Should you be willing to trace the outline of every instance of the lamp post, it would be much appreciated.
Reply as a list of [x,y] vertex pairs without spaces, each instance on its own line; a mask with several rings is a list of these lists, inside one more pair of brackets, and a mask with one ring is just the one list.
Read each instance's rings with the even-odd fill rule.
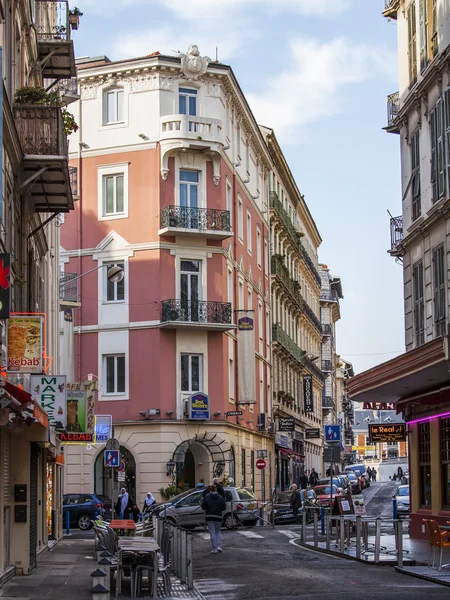
[[[107,274],[108,281],[114,283],[118,283],[122,281],[124,277],[124,268],[117,265],[113,266],[109,267]],[[76,281],[82,277],[93,272],[98,270],[104,267],[108,267],[107,263],[99,266],[86,272],[79,275],[71,280],[70,283]]]

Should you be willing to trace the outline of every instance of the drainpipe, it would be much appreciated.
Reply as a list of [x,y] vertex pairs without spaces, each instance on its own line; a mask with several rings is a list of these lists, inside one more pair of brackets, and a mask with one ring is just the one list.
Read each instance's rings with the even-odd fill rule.
[[[82,262],[81,258],[82,244],[82,200],[83,196],[82,185],[83,162],[82,151],[82,134],[83,130],[82,125],[82,100],[80,92],[79,109],[79,134],[78,157],[78,193],[79,197],[78,212],[78,273],[82,274]],[[74,371],[75,380],[81,382],[82,378],[82,365],[81,342],[82,312],[83,308],[81,304],[79,312],[79,318],[78,322],[79,326],[79,335],[77,363],[77,375]],[[82,295],[82,278],[78,280],[79,285],[78,294],[81,301]]]

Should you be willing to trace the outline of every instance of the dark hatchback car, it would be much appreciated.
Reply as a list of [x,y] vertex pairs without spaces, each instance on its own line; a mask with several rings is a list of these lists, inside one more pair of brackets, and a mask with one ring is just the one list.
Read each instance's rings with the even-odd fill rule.
[[63,522],[65,528],[66,522],[66,513],[70,512],[70,527],[77,527],[82,530],[90,529],[92,520],[97,516],[101,516],[105,519],[110,519],[112,512],[112,503],[110,498],[104,495],[92,494],[65,494],[63,498]]
[[[295,518],[291,507],[290,506],[290,500],[292,492],[288,491],[289,492],[280,492],[275,495],[273,508],[269,515],[269,521],[276,525],[283,523],[295,522]],[[315,509],[318,513],[320,509],[315,492],[312,490],[300,490],[301,500],[302,504],[307,510],[307,522],[312,522]]]

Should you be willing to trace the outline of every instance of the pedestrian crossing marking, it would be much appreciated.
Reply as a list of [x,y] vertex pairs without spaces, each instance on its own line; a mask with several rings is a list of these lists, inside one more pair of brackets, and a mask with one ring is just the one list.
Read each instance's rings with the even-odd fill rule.
[[239,534],[244,536],[248,538],[257,539],[263,539],[263,536],[255,533],[256,532],[251,531],[247,531],[246,530],[242,531],[238,531]]
[[278,530],[277,529],[278,533],[280,533],[291,539],[296,539],[300,537],[299,534],[294,531],[290,530]]
[[211,539],[210,538],[210,537],[209,533],[203,532],[205,533],[199,533],[199,535],[202,539],[207,540]]

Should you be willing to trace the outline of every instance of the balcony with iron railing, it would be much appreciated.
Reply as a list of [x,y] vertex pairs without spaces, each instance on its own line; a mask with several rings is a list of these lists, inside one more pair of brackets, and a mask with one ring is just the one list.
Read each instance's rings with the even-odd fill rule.
[[305,355],[302,360],[303,364],[308,370],[311,374],[315,375],[318,380],[323,381],[324,381],[324,376],[320,368],[306,355]]
[[320,300],[326,302],[335,302],[339,301],[339,297],[337,291],[333,289],[329,289],[331,290],[322,290],[320,293]]
[[281,345],[295,360],[301,364],[303,364],[303,359],[307,353],[300,349],[298,345],[287,335],[279,324],[272,324],[272,341],[277,343]]
[[318,271],[314,264],[305,247],[302,245],[301,249],[301,253],[304,261],[307,267],[310,271],[313,277],[319,286],[321,285],[321,279]]
[[69,78],[60,79],[56,85],[55,84],[55,89],[59,91],[61,95],[62,100],[66,105],[76,101],[80,98],[78,77],[71,77]]
[[68,164],[68,144],[60,107],[37,105],[13,105],[13,112],[16,128],[23,154],[24,172],[28,185],[28,191],[34,202],[34,208],[36,212],[67,212],[73,209],[73,200],[71,191]]
[[321,362],[323,372],[330,372],[333,370],[332,367],[332,361],[330,360],[322,360],[322,364]]
[[161,327],[182,328],[195,326],[203,329],[218,330],[227,330],[234,329],[236,326],[232,324],[232,314],[231,303],[210,301],[190,300],[169,299],[161,301]]
[[398,19],[397,18],[397,13],[399,6],[399,0],[384,0],[384,9],[383,14],[384,16],[394,20]]
[[397,247],[403,239],[403,216],[396,217],[390,217],[390,227],[391,247],[390,252],[395,251]]
[[295,229],[289,216],[278,197],[278,194],[274,191],[269,192],[269,199],[270,209],[274,211],[278,216],[282,222],[295,248],[301,253],[302,245],[300,237],[298,233]]
[[305,302],[303,310],[304,313],[313,325],[320,335],[323,335],[322,325],[320,321],[317,317],[314,312],[306,302]]
[[277,278],[278,278],[284,287],[286,292],[288,292],[291,298],[296,304],[300,310],[304,310],[305,302],[300,292],[300,284],[292,279],[286,266],[284,265],[282,257],[279,255],[273,255],[271,258],[271,274]]
[[72,305],[75,303],[78,303],[78,283],[79,277],[77,273],[69,273],[64,272],[60,273],[59,288],[59,296],[61,304],[68,303]]
[[234,236],[231,231],[230,214],[229,210],[223,210],[208,208],[197,208],[171,205],[161,209],[159,235],[173,234],[194,235],[212,239],[224,239]]
[[327,337],[332,336],[332,326],[329,324],[322,324],[322,330],[324,338],[326,335]]
[[390,128],[393,126],[396,119],[398,115],[400,106],[400,99],[399,92],[395,92],[387,96],[387,119],[388,123],[387,127]]
[[322,399],[322,408],[325,409],[334,409],[335,405],[333,398],[330,396],[323,396]]
[[69,5],[68,0],[35,0],[35,24],[39,58],[44,78],[56,79],[76,77],[76,70],[73,43],[70,34]]

